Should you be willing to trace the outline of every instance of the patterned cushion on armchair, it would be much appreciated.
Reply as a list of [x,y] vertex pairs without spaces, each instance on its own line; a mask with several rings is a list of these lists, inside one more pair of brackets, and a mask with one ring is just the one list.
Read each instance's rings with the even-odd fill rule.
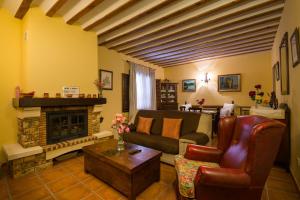
[[198,170],[199,167],[201,166],[214,167],[212,168],[220,167],[219,164],[215,163],[206,162],[191,160],[184,158],[184,156],[180,155],[176,155],[175,158],[175,166],[177,173],[178,177],[179,191],[181,195],[182,196],[190,198],[195,198],[194,185],[194,179]]

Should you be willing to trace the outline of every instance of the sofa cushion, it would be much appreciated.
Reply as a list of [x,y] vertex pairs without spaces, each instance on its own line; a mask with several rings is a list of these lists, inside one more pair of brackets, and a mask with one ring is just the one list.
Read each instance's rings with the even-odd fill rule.
[[153,119],[154,118],[146,118],[139,116],[138,122],[137,129],[136,128],[137,132],[139,132],[149,134],[150,134],[151,127]]
[[179,139],[180,131],[182,120],[182,119],[165,118],[164,117],[163,122],[162,136],[170,138]]
[[124,134],[124,140],[127,142],[132,143],[151,148],[162,151],[165,153],[174,154],[178,154],[179,152],[179,140],[171,138],[164,137],[156,135],[149,135],[141,133],[131,132],[132,133]]
[[180,136],[182,136],[189,133],[192,133],[196,132],[199,122],[201,114],[202,113],[190,112],[173,111],[157,110],[139,110],[136,116],[135,121],[135,125],[137,125],[139,116],[151,118],[154,118],[150,133],[154,135],[162,135],[163,118],[173,118],[177,119],[179,118],[183,119],[181,127]]
[[196,144],[201,145],[206,145],[209,140],[209,138],[206,134],[202,133],[189,133],[191,134],[187,134],[179,138],[182,139],[191,140],[196,142]]

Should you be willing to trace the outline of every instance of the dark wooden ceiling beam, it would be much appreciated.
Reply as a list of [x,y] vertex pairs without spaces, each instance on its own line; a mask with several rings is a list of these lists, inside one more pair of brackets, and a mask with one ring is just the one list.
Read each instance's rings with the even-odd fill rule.
[[207,57],[213,55],[219,55],[231,53],[241,52],[247,50],[253,50],[261,48],[267,48],[272,47],[272,43],[268,42],[269,43],[254,45],[250,45],[246,47],[242,47],[233,48],[235,47],[228,48],[221,50],[214,51],[208,52],[199,53],[189,56],[183,58],[170,60],[166,61],[159,61],[151,62],[154,64],[161,65],[178,63],[188,61],[195,60],[199,59],[203,57]]
[[[160,43],[162,39],[166,42],[174,40],[191,35],[196,34],[201,30],[213,25],[214,24],[219,24],[219,26],[235,22],[239,20],[244,18],[248,18],[260,15],[260,16],[276,9],[283,9],[283,4],[276,1],[274,6],[270,6],[270,3],[259,6],[250,7],[246,7],[247,9],[242,10],[234,9],[239,6],[237,6],[227,10],[224,8],[215,13],[210,13],[192,20],[188,20],[184,23],[172,25],[172,26],[147,34],[141,32],[141,37],[133,37],[136,35],[134,34],[130,37],[131,39],[122,38],[119,42],[107,43],[105,46],[112,48],[118,51],[123,51],[139,45],[140,46],[145,46],[153,44],[153,46],[157,44],[156,41]],[[252,3],[254,1],[247,1],[248,3]],[[242,3],[247,5],[245,2]]]
[[265,21],[257,24],[254,24],[235,28],[235,26],[231,28],[225,27],[217,29],[212,30],[208,32],[202,32],[201,34],[193,36],[188,38],[175,41],[164,44],[161,44],[156,47],[149,48],[147,51],[136,52],[132,54],[129,53],[127,54],[135,57],[139,57],[141,55],[143,55],[154,52],[160,53],[160,51],[169,52],[176,51],[182,48],[192,47],[193,46],[198,45],[212,41],[220,39],[225,39],[231,37],[237,37],[243,35],[254,33],[256,31],[258,32],[264,30],[270,29],[273,30],[278,28],[280,18],[276,18],[278,19]]
[[231,23],[225,19],[220,21],[208,24],[204,24],[193,29],[188,31],[186,31],[169,36],[164,37],[158,40],[153,41],[149,42],[145,42],[141,45],[136,45],[136,46],[124,49],[114,49],[127,54],[129,54],[137,52],[141,53],[142,52],[149,52],[148,49],[156,51],[164,47],[170,48],[171,44],[177,43],[178,44],[183,44],[187,42],[190,42],[195,40],[200,39],[208,35],[212,35],[221,34],[237,29],[242,30],[252,26],[259,25],[265,23],[274,21],[279,22],[282,10],[282,9],[268,13],[264,13],[264,15],[253,16],[249,18],[245,18],[242,20],[234,20],[236,21]]
[[122,37],[133,34],[136,30],[140,30],[147,27],[172,18],[177,16],[185,12],[188,12],[197,9],[198,6],[205,4],[203,0],[182,1],[176,0],[169,1],[164,4],[162,4],[160,9],[154,9],[153,12],[148,12],[148,14],[141,16],[135,20],[131,20],[123,24],[119,27],[117,27],[103,34],[98,35],[98,45],[104,45],[108,42],[113,40],[117,40]]
[[160,65],[160,66],[165,68],[170,67],[178,66],[188,64],[199,62],[206,60],[216,59],[228,57],[242,55],[247,54],[260,52],[267,51],[271,50],[271,47],[261,47],[263,48],[259,48],[252,50],[248,50],[236,52],[224,54],[209,55],[202,58],[200,58],[193,60],[181,62],[179,62],[175,64],[170,64]]
[[259,39],[255,41],[249,42],[251,41],[241,41],[237,43],[234,43],[225,45],[221,45],[217,47],[205,48],[201,49],[186,53],[176,55],[162,58],[152,58],[151,60],[147,59],[143,59],[144,61],[151,62],[161,61],[163,62],[168,61],[172,61],[176,59],[184,59],[190,56],[192,56],[196,55],[200,53],[204,53],[215,52],[221,50],[225,51],[228,50],[234,49],[247,47],[251,46],[255,46],[268,43],[268,44],[273,42],[274,40],[274,36],[269,38],[263,39]]
[[33,0],[23,0],[21,4],[17,10],[15,14],[15,17],[19,19],[22,19],[25,15],[29,9],[31,4]]
[[93,1],[85,7],[79,12],[66,21],[67,24],[73,24],[77,21],[82,17],[88,13],[101,3],[105,0],[95,0]]
[[53,17],[56,13],[67,1],[68,0],[57,0],[55,4],[46,12],[46,15],[50,17]]
[[253,38],[260,37],[271,34],[275,34],[277,31],[278,26],[274,26],[273,28],[263,28],[259,30],[250,31],[246,33],[230,34],[226,34],[220,37],[221,36],[216,36],[210,37],[200,41],[191,44],[181,45],[171,48],[163,49],[165,50],[156,51],[149,53],[144,53],[140,55],[133,56],[141,59],[149,57],[157,56],[172,55],[185,52],[196,49],[200,47],[206,46],[206,47],[223,44],[225,43],[232,42],[240,40],[249,39]]
[[215,30],[207,32],[202,33],[193,37],[187,38],[185,41],[184,39],[164,44],[144,50],[132,53],[128,53],[129,55],[140,58],[144,55],[155,55],[163,53],[167,53],[184,49],[186,49],[206,43],[212,42],[217,40],[221,40],[230,38],[234,38],[243,37],[247,35],[252,36],[250,35],[255,35],[263,33],[268,33],[276,31],[279,24],[279,17],[276,21],[270,20],[272,21],[267,21],[263,23],[251,25],[251,26],[234,29],[226,29],[225,27],[219,31]]
[[136,1],[132,0],[129,1],[123,5],[111,12],[104,17],[96,21],[83,29],[87,31],[88,31],[94,28],[100,24],[116,15],[122,11],[123,11],[129,7],[130,7],[136,3]]
[[177,30],[183,26],[185,26],[197,21],[213,12],[224,7],[224,5],[229,6],[233,4],[231,3],[236,1],[229,1],[222,0],[222,6],[221,8],[219,3],[215,0],[210,1],[206,1],[204,4],[200,4],[191,9],[185,10],[165,19],[158,21],[159,22],[149,24],[143,27],[131,32],[126,34],[121,37],[105,43],[105,47],[106,46],[110,48],[115,47],[129,43],[131,41],[146,38],[154,38],[155,34],[160,32],[173,30]]
[[209,51],[214,50],[223,49],[227,47],[231,47],[239,45],[251,44],[259,42],[264,42],[269,41],[273,42],[275,35],[275,33],[273,33],[273,34],[260,37],[253,37],[249,39],[240,40],[236,41],[228,41],[224,43],[213,43],[210,45],[200,47],[188,50],[190,51],[183,52],[179,52],[176,54],[171,55],[167,54],[164,54],[159,56],[145,57],[141,59],[148,62],[150,62],[160,60],[170,60],[176,58],[184,57],[188,55],[192,55],[196,53],[206,52]]

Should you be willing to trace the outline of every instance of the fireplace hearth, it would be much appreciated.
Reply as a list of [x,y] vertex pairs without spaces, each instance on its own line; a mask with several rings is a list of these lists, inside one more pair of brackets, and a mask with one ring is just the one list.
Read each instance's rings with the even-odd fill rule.
[[87,110],[73,110],[69,111],[54,111],[46,112],[47,136],[47,144],[53,144],[61,142],[68,140],[87,136],[88,134],[88,114]]
[[106,103],[106,98],[21,98],[19,99],[13,99],[13,105],[16,109],[17,113],[18,131],[17,137],[19,142],[15,144],[4,144],[3,148],[7,157],[9,170],[12,177],[17,177],[46,168],[53,165],[53,159],[66,153],[80,149],[85,146],[100,142],[112,138],[112,133],[108,131],[100,131],[101,115],[102,109],[101,105]]

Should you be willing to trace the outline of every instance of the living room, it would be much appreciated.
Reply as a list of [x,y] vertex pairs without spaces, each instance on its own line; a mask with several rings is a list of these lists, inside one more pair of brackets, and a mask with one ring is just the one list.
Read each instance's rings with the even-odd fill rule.
[[[18,143],[20,139],[18,120],[21,112],[12,103],[12,99],[16,98],[17,88],[23,93],[35,92],[32,99],[43,98],[69,100],[74,98],[57,98],[64,93],[63,87],[75,87],[84,96],[80,102],[85,102],[92,111],[89,117],[102,120],[94,125],[92,133],[99,132],[98,136],[88,135],[92,137],[91,141],[83,141],[83,144],[89,144],[104,137],[110,138],[113,131],[111,127],[116,114],[123,112],[123,89],[122,74],[129,74],[134,63],[154,70],[154,77],[162,82],[177,83],[177,111],[182,106],[198,104],[197,100],[205,99],[203,106],[218,105],[235,102],[234,116],[240,115],[243,108],[255,107],[255,102],[249,96],[249,92],[255,90],[255,85],[261,85],[261,89],[264,93],[263,100],[270,100],[267,94],[275,90],[279,105],[283,103],[288,105],[290,112],[290,162],[287,170],[276,166],[271,172],[262,195],[262,199],[299,199],[300,167],[299,134],[300,126],[298,122],[299,104],[299,65],[295,64],[290,40],[300,21],[299,10],[300,2],[296,0],[276,1],[261,0],[253,1],[204,1],[199,0],[175,1],[134,1],[120,0],[116,1],[102,0],[74,1],[50,0],[16,1],[0,0],[0,30],[1,38],[0,63],[4,73],[1,80],[0,142],[0,195],[1,199],[126,199],[126,196],[89,174],[85,174],[83,168],[84,159],[82,155],[59,162],[46,168],[52,173],[32,172],[20,177],[11,178],[8,174],[9,163],[5,146]],[[173,183],[176,178],[176,171],[173,165],[161,161],[160,171],[161,175],[159,182],[155,182],[139,195],[136,199],[175,199]],[[195,31],[195,36],[199,37],[199,48],[183,50],[187,46],[182,46],[177,25],[190,25],[200,12],[204,13],[202,29],[188,28],[191,34]],[[93,82],[99,78],[101,71],[111,73],[111,84],[108,89],[101,90],[102,96],[107,101],[88,99],[100,93]],[[240,84],[236,91],[220,91],[220,75],[239,75]],[[212,119],[210,114],[201,113],[200,121],[201,125],[200,130],[206,134],[209,141],[208,145],[216,145],[217,136],[212,138]],[[175,42],[175,47],[163,47],[164,41],[156,40],[150,31],[160,33],[156,36],[164,38],[165,31],[174,31],[171,42]],[[280,51],[283,39],[287,31],[288,54],[287,69],[282,69],[283,65]],[[289,92],[282,90],[285,85],[275,77],[274,69],[287,74],[286,82],[289,86]],[[43,116],[43,107],[20,115]],[[184,80],[194,80],[193,88],[190,92],[183,89]],[[59,188],[56,177],[69,177],[64,185],[65,189]],[[165,21],[174,23],[170,28],[159,29]],[[213,27],[213,23],[219,22],[217,17],[227,19],[220,22],[222,28]],[[51,159],[64,154],[53,151],[48,155]],[[183,115],[198,113],[185,111]],[[91,100],[102,105],[90,104]],[[184,45],[189,45],[188,41],[182,40]],[[201,26],[201,20],[194,22]],[[299,40],[296,47],[299,52]],[[251,9],[259,11],[254,14]],[[76,174],[81,178],[75,180]],[[205,48],[209,49],[202,54]],[[68,190],[66,185],[72,189]]]

